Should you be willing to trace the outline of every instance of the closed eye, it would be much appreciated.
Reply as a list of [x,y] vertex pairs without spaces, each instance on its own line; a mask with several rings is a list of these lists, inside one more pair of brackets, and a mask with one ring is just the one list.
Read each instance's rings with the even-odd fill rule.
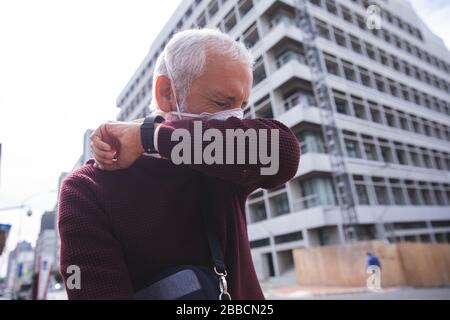
[[221,108],[225,108],[228,104],[227,102],[214,101],[214,104],[218,105],[217,106]]

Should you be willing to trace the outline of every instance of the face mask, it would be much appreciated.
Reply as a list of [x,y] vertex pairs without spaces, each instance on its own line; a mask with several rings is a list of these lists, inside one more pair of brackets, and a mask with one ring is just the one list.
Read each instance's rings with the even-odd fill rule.
[[168,75],[169,79],[171,80],[171,84],[172,92],[174,96],[177,112],[170,112],[166,114],[166,119],[170,121],[174,120],[189,119],[193,119],[210,120],[214,119],[219,120],[225,120],[233,116],[239,119],[243,119],[243,112],[242,108],[236,108],[228,110],[224,110],[219,112],[213,113],[204,112],[199,114],[181,112],[181,108],[180,108],[176,97],[174,83],[172,75],[169,66],[166,60],[166,68]]
[[219,120],[225,120],[231,117],[236,117],[239,119],[243,119],[243,110],[240,108],[233,108],[235,109],[226,110],[214,113],[205,112],[198,114],[179,112],[170,112],[168,115],[168,120],[187,119],[191,119],[210,120],[214,119]]

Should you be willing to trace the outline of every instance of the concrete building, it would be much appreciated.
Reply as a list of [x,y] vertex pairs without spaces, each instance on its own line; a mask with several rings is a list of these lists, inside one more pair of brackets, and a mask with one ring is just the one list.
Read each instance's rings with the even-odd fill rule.
[[[369,0],[309,0],[308,8],[318,34],[316,41],[326,72],[325,77],[333,103],[334,117],[350,182],[357,222],[356,234],[360,240],[380,238],[390,241],[450,242],[450,55],[442,40],[430,32],[406,0],[369,1],[381,9],[381,29],[368,29],[366,16]],[[311,65],[305,56],[304,35],[296,23],[296,0],[184,0],[179,6],[151,46],[147,55],[117,98],[118,120],[132,120],[146,115],[151,100],[152,74],[155,61],[172,35],[179,30],[195,27],[216,27],[245,43],[256,57],[253,92],[244,116],[274,118],[288,125],[298,137],[302,152],[300,167],[293,180],[273,190],[259,190],[250,196],[247,206],[248,231],[257,273],[261,279],[280,275],[293,267],[292,248],[342,243],[344,239],[342,213],[337,203],[332,167],[323,129],[323,122],[312,83]]]
[[88,159],[92,158],[92,154],[90,144],[90,135],[92,134],[93,130],[91,129],[87,129],[84,134],[83,137],[83,152],[82,154],[75,164],[72,170],[73,171],[85,164],[85,163]]
[[16,248],[9,253],[6,281],[6,286],[7,290],[11,295],[13,297],[28,298],[31,293],[31,289],[33,270],[34,253],[31,243],[24,241],[22,241],[17,244]]
[[[5,262],[6,260],[6,254],[3,254],[3,251],[6,246],[6,244],[11,227],[11,225],[9,224],[0,224],[0,270],[2,270]],[[0,295],[1,295],[6,291],[7,287],[6,278],[4,279],[0,279]]]
[[2,255],[3,251],[4,250],[11,226],[10,224],[0,224],[0,256]]
[[[53,210],[53,216],[48,218],[53,222],[53,232],[47,232],[47,234],[51,234],[55,233],[56,242],[56,246],[54,248],[54,257],[52,265],[54,274],[60,273],[59,266],[60,244],[60,240],[58,226],[57,216],[58,206],[58,202]],[[86,163],[88,159],[92,158],[92,154],[90,144],[90,136],[94,130],[88,128],[83,135],[83,151],[81,155],[76,162],[71,170],[71,172],[77,169]],[[70,172],[62,172],[59,177],[58,184],[58,192],[57,199],[59,199],[59,195],[61,188],[61,186],[64,180]],[[42,220],[41,227],[49,225],[49,223],[44,223],[46,222]],[[53,238],[53,235],[47,235],[46,237]],[[55,281],[54,277],[51,281]]]
[[41,223],[40,232],[36,244],[34,262],[34,297],[40,300],[45,299],[48,289],[49,284],[53,284],[52,272],[57,266],[57,256],[58,244],[55,226],[56,214],[54,211],[49,211],[44,213],[41,219]]
[[1,184],[1,171],[2,165],[1,167],[2,155],[2,145],[0,142],[0,186]]

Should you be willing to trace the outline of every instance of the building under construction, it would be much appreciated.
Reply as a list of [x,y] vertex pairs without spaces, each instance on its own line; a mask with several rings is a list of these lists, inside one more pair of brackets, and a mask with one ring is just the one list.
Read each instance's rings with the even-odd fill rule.
[[382,239],[386,241],[450,242],[450,55],[442,40],[430,32],[406,0],[199,0],[184,0],[151,46],[147,55],[117,98],[118,120],[131,120],[148,115],[151,96],[153,66],[168,40],[175,32],[190,28],[207,27],[218,28],[246,44],[256,57],[253,91],[249,105],[245,110],[245,117],[274,118],[288,125],[298,137],[302,153],[299,170],[290,182],[271,190],[258,190],[249,197],[246,214],[254,262],[260,278],[278,276],[293,268],[292,248],[334,244],[363,240]]

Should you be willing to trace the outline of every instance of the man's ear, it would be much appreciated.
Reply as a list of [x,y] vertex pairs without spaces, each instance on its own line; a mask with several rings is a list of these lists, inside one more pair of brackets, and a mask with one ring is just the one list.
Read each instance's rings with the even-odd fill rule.
[[159,75],[156,79],[155,90],[155,96],[156,102],[161,111],[166,113],[176,111],[176,105],[171,86],[171,82],[169,78],[163,75]]

